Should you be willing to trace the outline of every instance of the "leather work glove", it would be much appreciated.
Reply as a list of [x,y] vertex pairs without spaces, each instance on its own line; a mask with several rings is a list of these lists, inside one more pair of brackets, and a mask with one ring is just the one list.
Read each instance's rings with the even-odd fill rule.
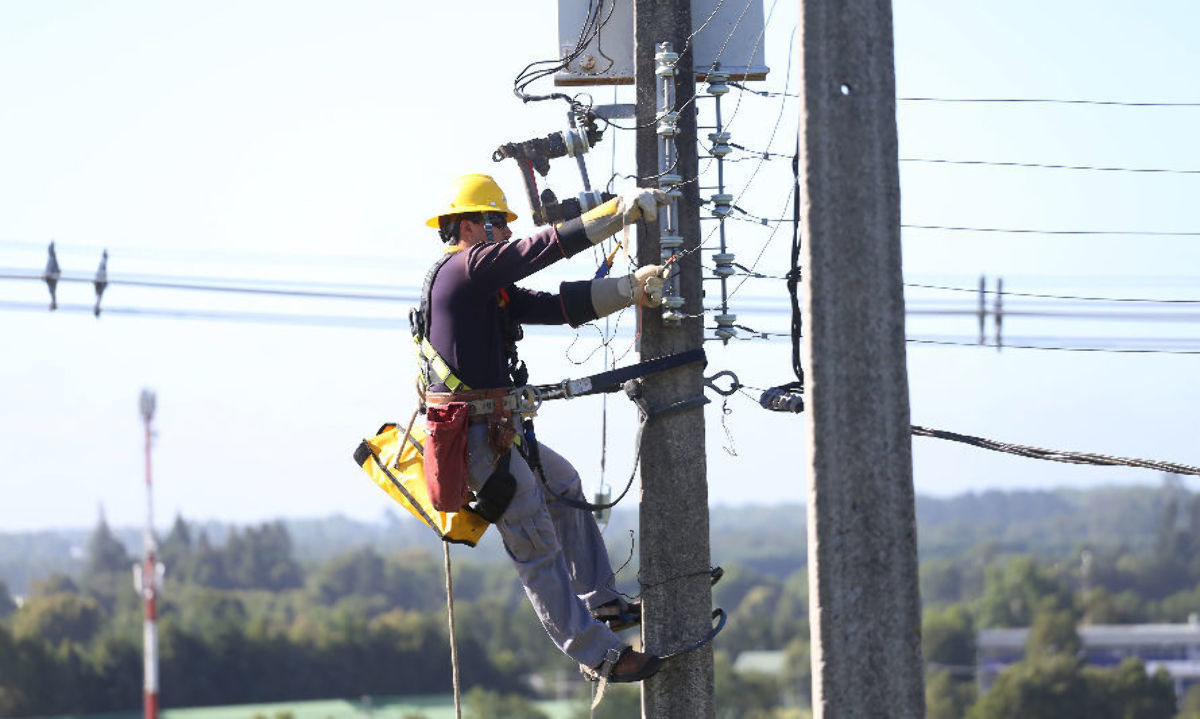
[[588,241],[593,245],[615,234],[623,228],[641,219],[652,221],[657,219],[658,207],[669,204],[671,198],[661,190],[650,188],[634,188],[621,196],[608,201],[585,213],[580,218]]
[[624,224],[628,225],[640,219],[654,222],[657,218],[658,207],[670,204],[670,197],[662,190],[651,188],[636,188],[627,192],[617,199],[619,210]]
[[634,273],[616,278],[603,278],[591,281],[591,298],[593,307],[598,317],[603,317],[626,307],[639,303],[648,307],[658,307],[662,304],[664,268],[659,265],[647,265],[637,269]]
[[647,265],[637,269],[632,275],[633,281],[633,290],[638,296],[633,300],[647,307],[658,307],[662,305],[664,281],[666,270],[662,265]]

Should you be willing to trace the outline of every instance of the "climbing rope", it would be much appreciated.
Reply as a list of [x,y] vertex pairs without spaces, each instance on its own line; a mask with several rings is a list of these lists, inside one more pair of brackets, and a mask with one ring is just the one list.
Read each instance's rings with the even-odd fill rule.
[[453,595],[450,550],[450,542],[443,542],[444,554],[444,562],[446,577],[446,586],[449,635],[451,655],[453,690],[456,719],[462,719],[459,668],[456,639]]

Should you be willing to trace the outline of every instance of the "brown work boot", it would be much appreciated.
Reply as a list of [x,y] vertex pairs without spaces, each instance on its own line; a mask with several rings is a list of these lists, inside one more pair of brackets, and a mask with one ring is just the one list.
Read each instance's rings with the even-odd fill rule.
[[608,682],[619,683],[637,682],[649,678],[658,672],[662,665],[662,659],[656,655],[635,651],[630,647],[626,647],[617,663],[612,667],[608,677]]

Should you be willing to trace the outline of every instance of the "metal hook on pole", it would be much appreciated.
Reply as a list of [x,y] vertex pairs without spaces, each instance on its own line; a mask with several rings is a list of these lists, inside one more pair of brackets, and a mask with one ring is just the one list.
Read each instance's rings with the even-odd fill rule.
[[[704,378],[704,385],[722,396],[729,397],[743,387],[735,373],[729,370],[724,370]],[[715,382],[724,376],[730,378],[730,387],[726,390],[721,389]]]

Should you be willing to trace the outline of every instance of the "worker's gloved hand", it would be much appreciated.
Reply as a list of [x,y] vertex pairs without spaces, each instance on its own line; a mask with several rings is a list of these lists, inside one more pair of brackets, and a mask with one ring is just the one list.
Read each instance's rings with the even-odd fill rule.
[[659,265],[646,265],[627,275],[615,278],[610,277],[593,280],[591,284],[591,298],[593,307],[598,317],[602,317],[637,303],[650,307],[657,307],[661,305],[663,293],[663,280],[664,268]]
[[666,269],[660,265],[647,265],[637,269],[632,275],[633,285],[634,301],[648,307],[658,307],[662,305],[664,280]]
[[650,188],[635,188],[619,197],[612,199],[585,213],[580,216],[587,239],[593,245],[615,234],[623,228],[641,219],[652,221],[657,219],[658,208],[670,203],[670,197],[661,190]]
[[650,188],[636,188],[627,192],[617,199],[620,214],[625,225],[631,224],[641,219],[654,222],[657,218],[658,207],[668,205],[671,198],[662,190]]

